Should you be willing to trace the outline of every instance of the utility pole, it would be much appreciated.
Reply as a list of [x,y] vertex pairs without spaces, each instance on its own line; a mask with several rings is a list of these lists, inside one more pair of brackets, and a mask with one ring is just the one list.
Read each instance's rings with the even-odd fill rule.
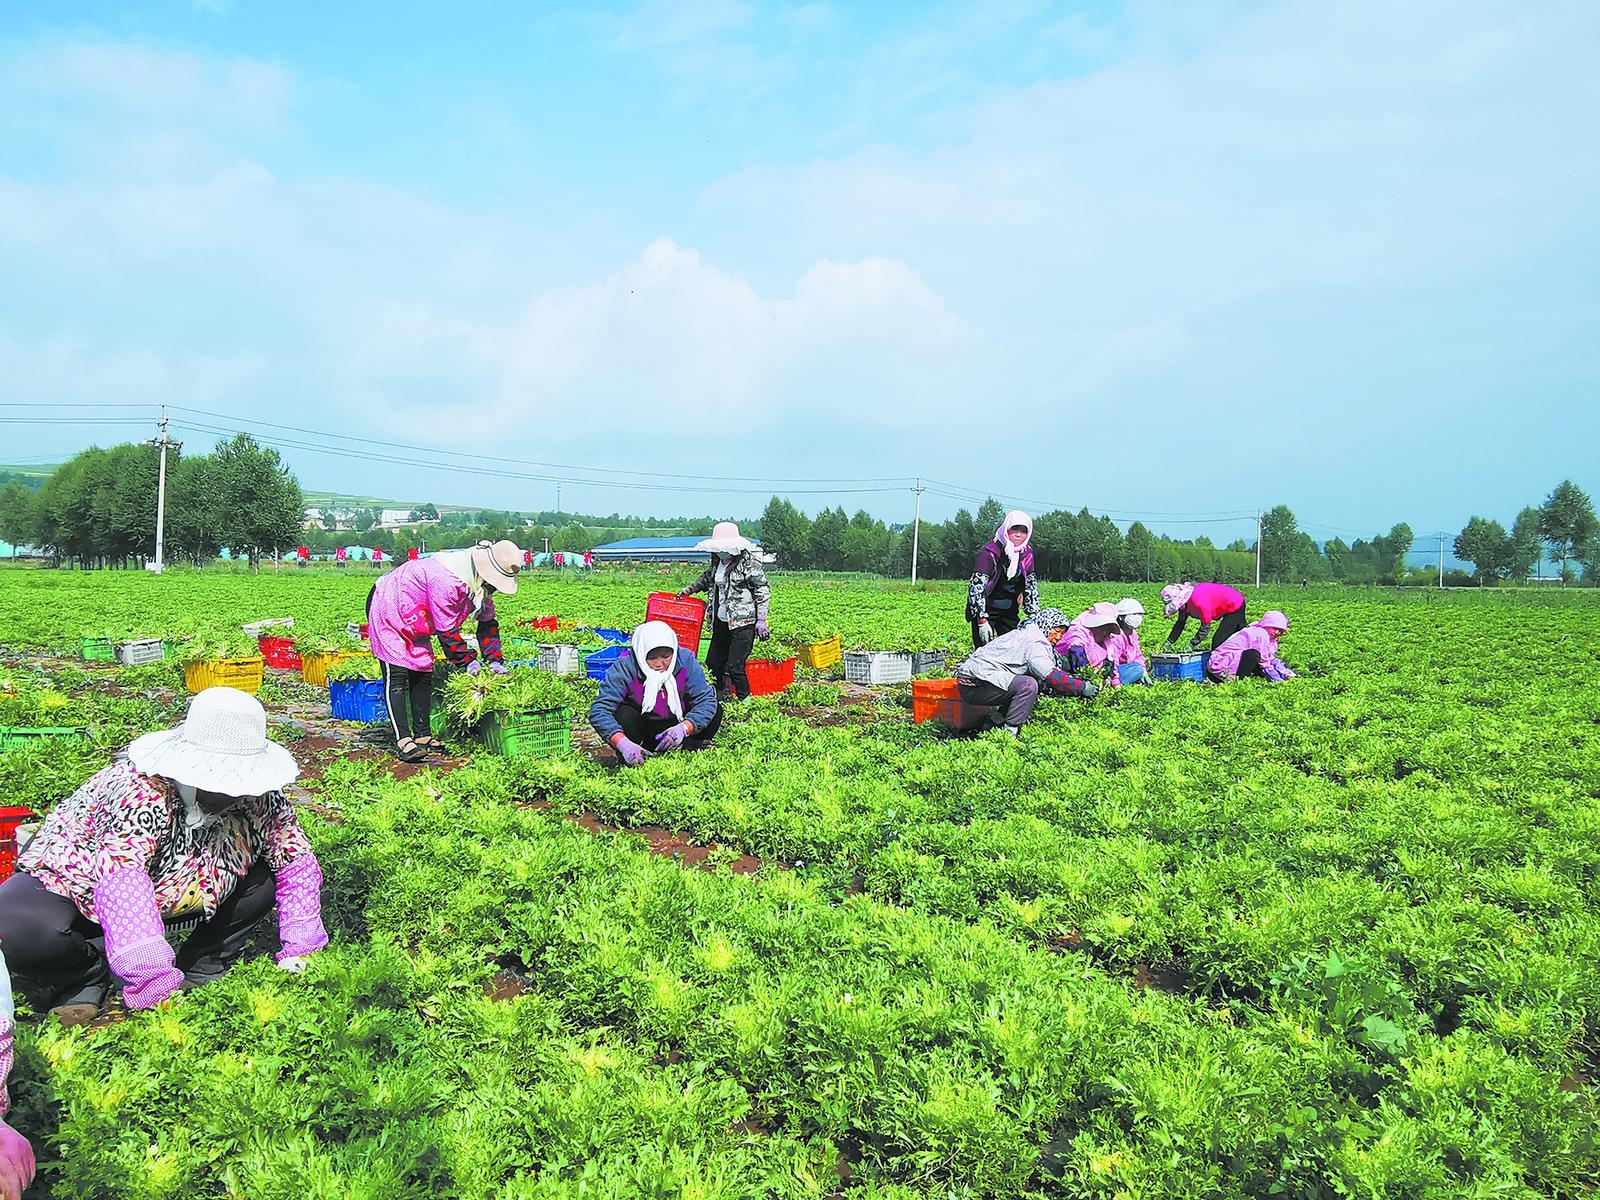
[[911,567],[911,581],[913,585],[917,582],[920,528],[920,502],[923,488],[919,477],[914,488],[915,496],[915,508],[913,532],[913,555]]
[[1445,546],[1444,541],[1445,535],[1441,532],[1439,535],[1439,587],[1442,591],[1444,587],[1445,557]]
[[164,567],[164,519],[167,448],[181,449],[182,443],[173,441],[168,437],[168,418],[163,407],[158,423],[159,435],[157,439],[147,440],[141,444],[158,446],[160,450],[158,473],[158,496],[154,553],[155,561],[154,573],[161,574]]
[[556,486],[556,511],[558,514],[562,511],[561,498],[561,484],[558,482]]
[[1257,520],[1256,555],[1256,572],[1255,585],[1258,590],[1261,585],[1262,557],[1262,516],[1258,510]]

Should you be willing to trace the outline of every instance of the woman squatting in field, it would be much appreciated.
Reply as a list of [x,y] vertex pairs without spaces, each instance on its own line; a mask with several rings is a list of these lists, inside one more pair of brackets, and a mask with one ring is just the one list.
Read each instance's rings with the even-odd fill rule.
[[979,550],[969,588],[966,616],[971,624],[974,648],[1017,628],[1022,619],[1021,611],[1036,615],[1040,610],[1040,597],[1033,552],[1029,544],[1033,526],[1031,517],[1019,510],[1012,510],[997,529],[994,538]]
[[1278,641],[1288,627],[1288,619],[1281,611],[1273,610],[1263,615],[1260,620],[1239,631],[1211,653],[1206,666],[1207,676],[1218,683],[1231,679],[1258,677],[1277,682],[1296,677],[1277,655]]
[[[514,595],[523,553],[512,541],[483,542],[468,550],[445,551],[402,564],[378,580],[368,597],[369,645],[382,667],[386,701],[399,759],[414,763],[443,747],[430,733],[434,657],[430,640],[437,635],[448,661],[476,674],[486,659],[492,672],[506,674],[493,598],[495,593]],[[477,617],[478,652],[458,632],[471,616]]]
[[591,725],[629,767],[642,765],[648,755],[681,749],[697,750],[707,744],[721,725],[722,711],[715,692],[695,656],[680,649],[675,631],[662,621],[641,623],[632,634],[630,653],[620,656],[609,668],[589,713]]
[[1002,720],[1007,732],[1016,737],[1035,710],[1042,689],[1056,695],[1068,695],[1092,698],[1098,693],[1097,685],[1074,678],[1058,665],[1054,645],[1064,636],[1071,621],[1059,609],[1045,609],[1014,631],[996,637],[965,658],[955,671],[961,701],[973,706],[1002,709]]

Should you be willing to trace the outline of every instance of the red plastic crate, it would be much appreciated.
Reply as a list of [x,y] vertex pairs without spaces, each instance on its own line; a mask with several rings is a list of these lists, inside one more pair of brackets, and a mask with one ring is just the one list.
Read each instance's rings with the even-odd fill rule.
[[555,614],[524,619],[521,624],[532,629],[553,632],[558,629],[559,619]]
[[768,695],[783,691],[794,683],[796,659],[792,657],[785,660],[765,659],[747,659],[746,669],[751,695]]
[[647,599],[646,621],[659,620],[669,625],[677,636],[680,647],[694,654],[698,654],[705,611],[705,602],[693,597],[679,597],[674,593],[651,593]]
[[279,669],[302,670],[302,657],[296,648],[292,638],[276,637],[261,637],[258,641],[263,657],[268,667]]
[[960,699],[958,680],[952,678],[912,681],[913,721],[918,724],[932,720],[959,730],[968,730],[984,722],[990,710],[986,707],[968,704]]
[[16,832],[19,826],[36,815],[33,811],[25,806],[0,806],[0,883],[10,877],[14,871],[17,854]]

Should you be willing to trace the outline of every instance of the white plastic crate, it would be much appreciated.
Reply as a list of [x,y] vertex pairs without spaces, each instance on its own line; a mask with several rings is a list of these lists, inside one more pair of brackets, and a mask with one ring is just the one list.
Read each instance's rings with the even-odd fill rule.
[[259,638],[268,628],[292,628],[295,622],[293,617],[266,619],[241,626],[242,631],[249,636]]
[[942,650],[916,651],[913,656],[913,675],[922,675],[930,673],[944,673],[946,668],[946,652]]
[[162,639],[140,639],[120,643],[116,648],[116,656],[119,662],[127,666],[135,666],[161,661],[164,657],[164,644]]
[[538,668],[562,675],[573,675],[585,673],[584,655],[576,645],[562,644],[558,645],[539,645],[537,663]]
[[870,685],[895,683],[909,681],[913,673],[913,656],[911,652],[875,651],[846,651],[843,657],[846,680],[852,683]]

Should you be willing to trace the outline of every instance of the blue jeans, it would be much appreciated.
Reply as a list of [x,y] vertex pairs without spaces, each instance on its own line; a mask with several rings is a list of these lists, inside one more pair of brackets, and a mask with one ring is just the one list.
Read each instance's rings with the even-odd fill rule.
[[1127,684],[1145,681],[1146,675],[1145,669],[1142,664],[1133,663],[1129,664],[1121,664],[1117,667],[1120,683]]

